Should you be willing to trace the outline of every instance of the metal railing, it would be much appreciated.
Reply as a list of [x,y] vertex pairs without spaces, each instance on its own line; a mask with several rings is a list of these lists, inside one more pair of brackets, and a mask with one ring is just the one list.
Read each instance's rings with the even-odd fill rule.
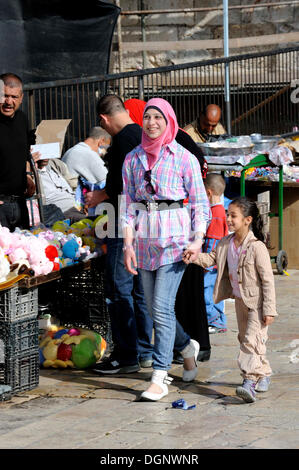
[[[119,95],[125,100],[132,97],[147,100],[152,97],[159,96],[169,101],[174,107],[181,127],[194,120],[207,103],[217,103],[224,111],[224,88],[225,64],[229,63],[232,134],[241,135],[257,132],[268,135],[286,133],[299,123],[298,103],[291,99],[294,84],[299,86],[299,46],[262,53],[241,55],[224,58],[117,74],[103,75],[92,77],[25,85],[23,108],[28,114],[32,129],[43,119],[72,119],[68,129],[65,141],[65,148],[68,148],[86,137],[90,127],[97,125],[96,104],[98,98],[107,93],[114,93]],[[226,125],[224,114],[221,121]]]

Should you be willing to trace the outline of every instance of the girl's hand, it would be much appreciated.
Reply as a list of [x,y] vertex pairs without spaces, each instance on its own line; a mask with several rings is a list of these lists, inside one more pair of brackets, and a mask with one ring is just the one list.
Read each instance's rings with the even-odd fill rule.
[[189,264],[196,260],[197,259],[200,252],[201,252],[202,242],[203,242],[202,239],[198,239],[190,244],[186,249],[183,254],[183,262],[184,260],[185,264]]
[[130,273],[134,275],[136,275],[139,273],[135,270],[137,269],[137,264],[136,255],[134,250],[132,246],[126,246],[124,252],[124,259],[125,269]]
[[263,319],[263,323],[266,327],[267,326],[273,323],[274,321],[274,317],[272,316],[265,316]]

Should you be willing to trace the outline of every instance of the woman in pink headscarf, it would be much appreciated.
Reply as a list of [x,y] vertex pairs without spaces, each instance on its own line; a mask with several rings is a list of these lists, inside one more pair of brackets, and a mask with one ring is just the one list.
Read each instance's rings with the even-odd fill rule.
[[[209,205],[202,179],[198,159],[175,141],[178,128],[177,120],[173,109],[167,101],[156,97],[147,102],[143,116],[142,143],[127,155],[123,167],[123,199],[121,208],[122,222],[124,230],[124,258],[125,268],[134,275],[140,269],[148,310],[154,322],[155,340],[153,358],[153,372],[150,386],[141,396],[142,400],[157,401],[168,393],[168,385],[171,380],[167,373],[171,367],[174,345],[184,358],[183,381],[193,381],[197,374],[196,361],[200,344],[188,336],[175,318],[175,300],[177,291],[186,266],[182,260],[184,251],[187,247],[191,259],[195,259],[201,248],[203,238],[210,215]],[[188,197],[188,206],[182,202]]]

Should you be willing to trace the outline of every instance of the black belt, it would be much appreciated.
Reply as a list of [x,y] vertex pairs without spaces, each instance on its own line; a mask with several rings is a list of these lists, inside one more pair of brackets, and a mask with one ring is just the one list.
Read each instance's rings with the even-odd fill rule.
[[[154,200],[150,201],[142,200],[144,201],[139,201],[138,208],[138,209],[143,210],[145,210],[149,212],[152,211],[159,211],[176,209],[183,208],[184,206],[184,200],[180,200],[176,201],[172,200]],[[140,208],[139,206],[140,203]]]
[[7,202],[16,202],[20,201],[21,197],[22,196],[12,195],[0,195],[0,201]]

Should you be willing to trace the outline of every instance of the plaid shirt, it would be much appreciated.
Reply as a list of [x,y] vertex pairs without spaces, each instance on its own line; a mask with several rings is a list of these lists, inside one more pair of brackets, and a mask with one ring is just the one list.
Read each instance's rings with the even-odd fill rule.
[[[155,270],[160,266],[180,261],[184,250],[192,239],[195,231],[205,233],[207,224],[210,219],[210,207],[202,179],[200,166],[196,157],[189,152],[174,140],[171,144],[167,145],[162,149],[158,160],[151,171],[151,182],[155,191],[154,195],[149,194],[146,189],[147,182],[143,179],[145,172],[148,168],[147,156],[140,144],[126,156],[123,167],[123,193],[121,205],[121,216],[122,226],[131,226],[134,232],[136,253],[139,267],[148,270]],[[136,213],[140,201],[170,200],[174,201],[183,200],[188,198],[188,203],[182,208],[148,212],[142,209]]]

